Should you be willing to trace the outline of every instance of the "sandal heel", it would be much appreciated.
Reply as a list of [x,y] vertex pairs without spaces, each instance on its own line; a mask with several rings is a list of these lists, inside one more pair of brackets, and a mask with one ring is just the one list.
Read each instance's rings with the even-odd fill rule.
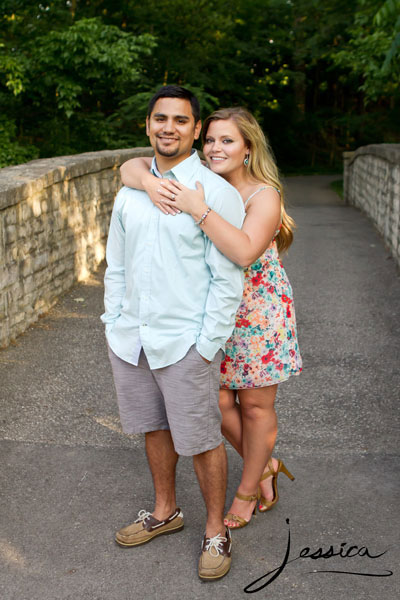
[[279,472],[283,472],[287,477],[293,481],[295,478],[289,471],[280,459],[278,459],[278,466],[275,472],[273,466],[271,459],[268,462],[269,470],[262,475],[260,482],[264,480],[268,477],[272,476],[272,484],[274,495],[273,500],[269,501],[260,494],[259,505],[259,512],[266,512],[272,509],[277,502],[279,498],[277,482],[278,478]]
[[278,470],[278,471],[283,472],[290,480],[294,481],[295,479],[295,478],[285,466],[283,462],[281,460],[280,462]]

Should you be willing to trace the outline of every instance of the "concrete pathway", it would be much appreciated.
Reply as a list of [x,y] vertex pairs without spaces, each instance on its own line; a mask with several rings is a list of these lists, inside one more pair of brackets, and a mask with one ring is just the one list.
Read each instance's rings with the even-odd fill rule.
[[[280,501],[270,513],[257,516],[248,528],[234,533],[234,555],[231,573],[219,582],[203,583],[197,577],[197,561],[204,520],[204,508],[189,458],[181,459],[177,479],[179,504],[185,512],[186,526],[180,534],[158,538],[146,546],[123,550],[113,542],[113,531],[132,521],[139,509],[152,506],[152,485],[146,468],[142,437],[121,434],[100,317],[102,310],[102,271],[63,297],[55,308],[1,354],[0,475],[0,597],[5,600],[156,600],[235,599],[249,597],[244,588],[256,597],[289,600],[396,599],[400,597],[398,532],[399,528],[398,443],[400,288],[399,273],[373,226],[358,210],[344,206],[329,188],[330,177],[298,177],[288,179],[289,198],[297,224],[296,241],[284,261],[294,289],[304,373],[281,386],[277,406],[280,427],[276,456],[283,458],[297,478],[293,483],[282,476],[279,481]],[[230,467],[228,499],[232,498],[240,476],[240,461],[232,449],[228,448]],[[291,532],[289,562],[274,581],[264,586],[273,575],[262,576],[282,565]]]

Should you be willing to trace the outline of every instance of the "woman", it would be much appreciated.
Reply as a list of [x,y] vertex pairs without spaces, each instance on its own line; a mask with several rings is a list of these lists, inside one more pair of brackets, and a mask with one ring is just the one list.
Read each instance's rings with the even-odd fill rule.
[[196,190],[190,190],[176,181],[160,179],[149,173],[150,159],[132,159],[121,167],[122,180],[125,185],[146,190],[153,202],[165,213],[174,214],[180,211],[188,212],[222,253],[245,268],[244,295],[236,316],[235,330],[226,345],[226,354],[221,366],[220,406],[222,414],[222,433],[243,458],[242,479],[224,523],[231,528],[240,528],[248,524],[257,505],[261,513],[271,509],[278,500],[277,479],[279,471],[294,479],[281,461],[271,457],[277,434],[277,419],[274,405],[278,384],[301,371],[301,359],[298,348],[291,286],[279,258],[278,251],[285,251],[292,242],[293,220],[286,214],[278,171],[265,137],[255,118],[243,108],[229,108],[216,111],[206,119],[203,128],[203,151],[210,169],[223,177],[239,191],[244,202],[246,217],[241,230],[231,225],[206,205],[201,185],[196,182]]

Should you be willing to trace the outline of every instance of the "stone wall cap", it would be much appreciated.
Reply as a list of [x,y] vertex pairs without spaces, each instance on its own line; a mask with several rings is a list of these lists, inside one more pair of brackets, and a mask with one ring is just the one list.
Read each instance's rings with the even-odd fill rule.
[[153,149],[149,147],[136,147],[138,148],[108,150],[34,160],[23,164],[7,167],[0,169],[0,210],[16,204],[33,193],[61,181],[68,180],[87,174],[118,166],[130,158],[141,156],[153,156]]
[[[350,163],[354,162],[358,156],[365,155],[370,155],[378,157],[383,159],[393,164],[400,165],[400,144],[390,143],[383,143],[381,144],[372,144],[360,147],[352,153],[353,155],[350,159]],[[344,158],[348,158],[347,153],[343,153]]]

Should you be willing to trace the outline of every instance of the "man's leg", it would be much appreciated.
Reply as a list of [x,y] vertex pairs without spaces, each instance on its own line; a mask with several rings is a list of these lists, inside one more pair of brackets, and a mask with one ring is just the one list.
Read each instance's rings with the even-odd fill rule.
[[184,358],[167,368],[158,370],[155,376],[158,384],[164,396],[169,425],[177,453],[187,456],[192,456],[195,470],[205,502],[207,511],[206,534],[203,539],[199,562],[198,573],[201,579],[219,579],[229,571],[231,563],[231,540],[230,535],[223,522],[226,489],[227,467],[227,459],[221,433],[221,415],[218,405],[221,351],[209,365],[193,345]]
[[136,546],[147,542],[158,535],[165,533],[173,533],[179,531],[183,528],[183,516],[180,511],[176,511],[175,490],[175,470],[178,457],[173,446],[168,424],[163,397],[150,369],[145,356],[142,351],[137,367],[120,359],[109,348],[109,352],[117,394],[121,421],[125,433],[137,433],[153,429],[145,434],[148,461],[152,475],[155,489],[155,509],[153,515],[145,509],[141,509],[135,522],[119,530],[116,534],[116,542],[122,546]]
[[152,513],[142,510],[138,514],[138,518],[132,524],[122,528],[116,534],[116,542],[122,546],[137,546],[148,542],[155,537],[162,534],[179,532],[183,527],[183,515],[180,509],[176,510],[175,487],[175,472],[178,456],[175,452],[169,430],[157,430],[145,434],[146,451],[155,490],[155,507]]
[[227,470],[227,459],[225,447],[223,442],[216,448],[194,456],[193,461],[195,470],[206,506],[207,512],[206,537],[214,537],[219,533],[224,537],[226,528],[223,521],[226,492]]
[[223,517],[226,489],[227,467],[227,460],[225,447],[222,443],[214,449],[193,456],[194,467],[206,505],[207,513],[206,531],[202,545],[198,568],[198,575],[202,580],[218,579],[224,576],[229,571],[231,564],[231,538],[230,533],[223,523]]
[[153,480],[155,495],[155,507],[152,515],[159,520],[163,520],[173,513],[176,507],[175,482],[175,475],[178,455],[175,451],[171,435],[169,430],[158,430],[160,431],[149,432],[145,434],[146,452]]
[[227,471],[227,460],[225,448],[222,442],[221,427],[221,414],[218,407],[221,352],[218,352],[211,364],[206,363],[193,345],[182,360],[165,368],[152,371],[164,398],[174,447],[180,455],[193,456],[194,467],[207,508],[207,524],[206,529],[207,537],[213,537],[220,533],[224,535],[226,529],[223,522],[223,515],[225,502]]

